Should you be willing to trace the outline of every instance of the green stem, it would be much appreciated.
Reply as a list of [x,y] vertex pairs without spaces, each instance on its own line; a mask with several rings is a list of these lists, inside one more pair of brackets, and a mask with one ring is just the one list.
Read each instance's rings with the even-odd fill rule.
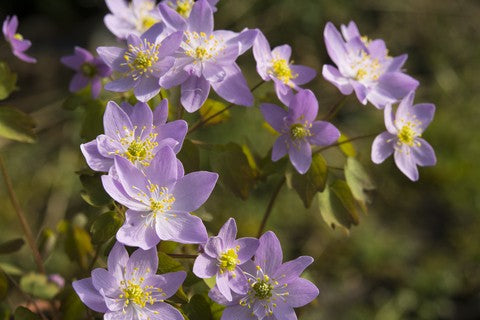
[[378,135],[380,133],[372,133],[374,134],[369,134],[355,137],[350,139],[335,143],[321,148],[314,151],[313,153],[319,153],[330,148],[334,147],[357,140],[368,138]]
[[333,106],[329,111],[322,119],[322,120],[326,121],[330,121],[331,119],[335,117],[335,116],[345,104],[345,102],[347,98],[347,96],[342,96],[342,98],[336,103]]
[[[231,103],[222,109],[212,115],[208,116],[206,119],[200,120],[196,123],[189,129],[187,134],[189,134],[193,132],[207,123],[211,120],[224,112],[228,110],[236,104],[232,103]],[[266,82],[262,80],[261,82],[260,82],[250,89],[251,92],[253,92],[264,83]]]
[[168,254],[167,255],[174,258],[180,258],[191,259],[195,259],[199,256],[195,254],[178,254],[170,253]]
[[33,256],[39,272],[43,274],[46,273],[42,259],[37,247],[31,230],[29,226],[25,215],[20,205],[16,195],[10,178],[8,174],[2,157],[0,155],[0,169],[2,173],[8,193],[10,200],[15,211],[17,215],[26,238],[28,244],[33,252]]
[[259,229],[257,233],[257,238],[259,238],[262,234],[270,215],[274,205],[279,193],[283,186],[286,181],[286,177],[282,177],[281,181],[279,183],[276,188],[275,188],[273,193],[268,204],[261,223]]

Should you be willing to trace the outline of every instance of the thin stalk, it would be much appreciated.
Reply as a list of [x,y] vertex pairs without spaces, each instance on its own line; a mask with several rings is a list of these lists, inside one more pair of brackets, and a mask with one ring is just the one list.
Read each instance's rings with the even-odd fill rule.
[[355,137],[350,139],[335,143],[328,146],[323,147],[313,152],[314,153],[319,153],[330,148],[334,147],[357,140],[363,139],[375,136],[379,134],[380,133],[372,133],[374,134],[369,134]]
[[268,204],[261,223],[259,229],[257,233],[257,238],[259,238],[262,234],[272,210],[279,193],[283,186],[286,181],[286,177],[282,177],[281,181],[279,183],[276,188],[275,188],[273,193]]
[[22,290],[19,285],[15,280],[14,278],[9,275],[10,274],[5,273],[5,274],[11,282],[23,296],[28,302],[32,303],[35,308],[42,319],[43,320],[48,320],[48,319],[41,309],[37,304],[35,300],[28,294],[23,291]]
[[195,259],[199,256],[195,254],[178,254],[170,253],[168,254],[167,255],[174,258],[180,258],[191,259]]
[[[236,104],[232,103],[231,103],[222,109],[212,115],[208,116],[206,119],[200,120],[196,123],[189,129],[187,134],[191,133],[193,132],[207,123],[214,118],[223,113],[231,108]],[[250,89],[251,92],[253,92],[264,83],[266,82],[262,80],[261,82],[260,82]]]
[[0,155],[0,169],[2,173],[8,193],[11,202],[17,215],[26,238],[28,244],[33,253],[33,256],[39,272],[43,274],[46,273],[42,259],[37,247],[31,230],[28,224],[27,220],[18,200],[11,181],[6,169],[3,158]]
[[342,96],[342,98],[336,103],[333,106],[329,111],[322,119],[322,120],[326,121],[330,121],[331,119],[335,117],[335,116],[345,104],[345,102],[347,98],[347,96]]

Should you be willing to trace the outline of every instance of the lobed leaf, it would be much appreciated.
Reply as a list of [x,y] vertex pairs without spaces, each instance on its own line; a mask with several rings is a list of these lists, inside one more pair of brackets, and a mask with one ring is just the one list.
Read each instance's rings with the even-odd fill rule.
[[0,136],[9,139],[21,142],[31,143],[35,142],[36,138],[35,134],[33,130],[35,127],[35,123],[33,119],[27,114],[15,108],[9,107],[0,107]]
[[348,185],[354,197],[360,204],[363,211],[366,212],[367,210],[367,204],[371,203],[371,198],[369,192],[376,188],[375,184],[371,178],[365,170],[359,161],[354,158],[348,157],[345,166],[345,178]]

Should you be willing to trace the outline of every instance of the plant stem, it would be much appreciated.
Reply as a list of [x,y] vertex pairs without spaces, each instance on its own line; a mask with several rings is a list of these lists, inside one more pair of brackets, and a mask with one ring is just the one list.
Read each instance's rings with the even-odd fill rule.
[[8,193],[11,202],[17,215],[24,233],[26,237],[27,242],[33,252],[33,256],[39,272],[45,274],[45,270],[43,262],[40,254],[36,246],[35,241],[30,228],[28,224],[24,213],[19,203],[16,195],[10,178],[8,174],[2,157],[0,155],[0,169],[2,173]]
[[[232,103],[231,103],[222,109],[212,115],[208,116],[206,119],[200,120],[196,123],[188,130],[187,134],[191,133],[193,132],[207,123],[211,120],[224,112],[228,110],[236,104]],[[264,83],[266,82],[262,80],[261,82],[260,82],[250,89],[251,92],[253,92]]]
[[342,98],[336,103],[333,106],[329,111],[322,119],[322,120],[326,121],[330,121],[340,110],[345,104],[345,102],[347,98],[347,96],[342,96]]
[[168,254],[167,255],[174,258],[180,258],[191,259],[195,259],[199,256],[195,254],[178,254],[170,253]]
[[257,238],[259,238],[262,234],[272,210],[277,197],[281,189],[286,181],[286,177],[282,177],[282,179],[274,190],[267,207],[262,220],[261,224],[257,233]]
[[328,146],[323,147],[313,152],[314,153],[318,153],[333,147],[342,145],[343,144],[348,143],[353,141],[371,137],[378,135],[380,133],[372,133],[374,134],[369,134],[355,137],[350,139],[335,143]]

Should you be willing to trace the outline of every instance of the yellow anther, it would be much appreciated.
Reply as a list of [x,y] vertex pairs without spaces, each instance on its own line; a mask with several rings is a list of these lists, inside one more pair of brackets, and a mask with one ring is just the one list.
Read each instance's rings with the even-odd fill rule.
[[273,59],[272,64],[272,70],[275,77],[276,77],[286,84],[290,84],[291,80],[297,77],[298,75],[292,73],[289,62],[285,59],[278,58],[280,59]]

